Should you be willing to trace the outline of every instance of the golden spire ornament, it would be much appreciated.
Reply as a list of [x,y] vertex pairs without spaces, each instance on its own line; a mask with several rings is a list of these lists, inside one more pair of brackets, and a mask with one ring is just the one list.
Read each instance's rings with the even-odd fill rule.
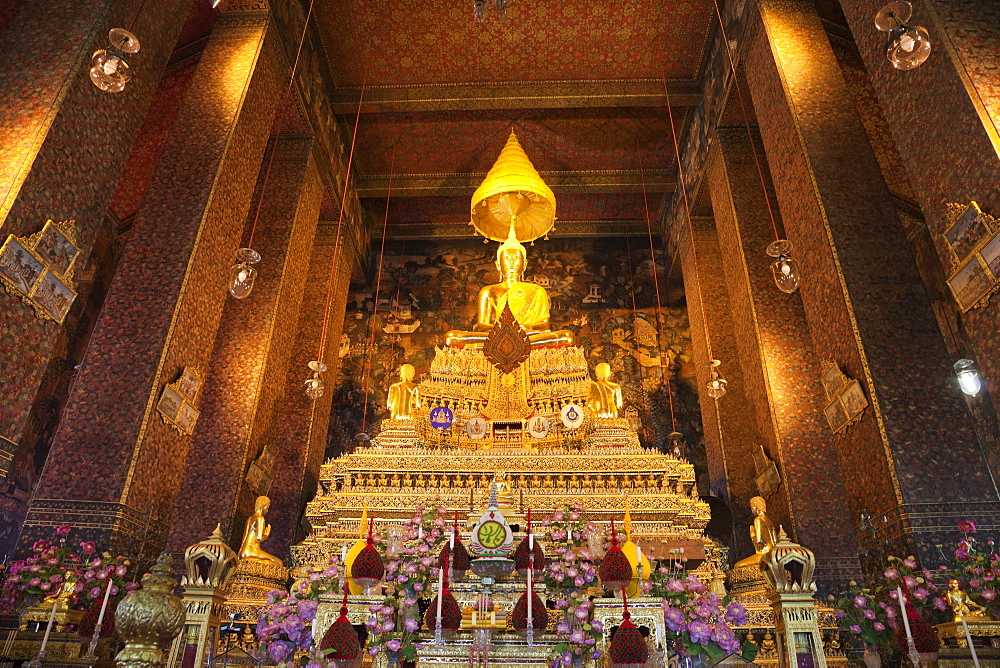
[[545,235],[552,229],[555,220],[556,204],[554,193],[544,182],[526,154],[512,130],[507,143],[481,185],[473,195],[471,205],[471,223],[479,233],[489,239],[502,242],[508,239],[508,232],[513,224],[517,241],[529,242]]

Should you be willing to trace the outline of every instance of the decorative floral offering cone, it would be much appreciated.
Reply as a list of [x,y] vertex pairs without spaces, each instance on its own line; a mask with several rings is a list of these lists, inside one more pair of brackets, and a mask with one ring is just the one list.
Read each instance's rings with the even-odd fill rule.
[[333,661],[338,668],[355,668],[359,666],[363,657],[359,640],[356,632],[347,617],[348,610],[347,605],[348,591],[345,587],[343,602],[339,616],[323,636],[320,644],[320,648],[329,660]]
[[380,556],[373,543],[373,520],[370,520],[368,537],[366,546],[356,557],[351,567],[351,576],[356,583],[367,589],[374,587],[381,581],[385,573],[385,567]]
[[[528,602],[528,592],[526,591],[521,594],[512,611],[511,616],[511,623],[513,627],[520,635],[524,635],[527,631],[528,619],[527,600]],[[532,592],[532,610],[533,626],[535,633],[539,635],[545,631],[548,625],[548,614],[544,603],[537,593]]]
[[[441,605],[441,612],[442,632],[445,637],[450,637],[459,629],[462,619],[462,611],[454,596],[448,589],[446,584]],[[433,633],[436,627],[437,613],[437,596],[435,595],[427,608],[424,618],[425,628]]]
[[438,567],[445,567],[445,563],[451,563],[452,569],[451,579],[454,581],[463,581],[470,566],[471,560],[467,550],[459,538],[458,527],[458,512],[455,510],[454,531],[454,551],[453,555],[449,545],[445,545],[440,554],[438,561]]
[[[532,551],[534,555],[534,564],[535,578],[539,577],[543,573],[545,565],[545,556],[538,540],[532,541],[531,508],[527,510],[527,532],[524,538],[519,544],[513,553],[512,557],[515,562],[515,569],[522,578],[526,578]],[[534,545],[533,550],[530,548],[533,541]]]
[[648,658],[648,647],[638,628],[630,621],[630,614],[627,607],[627,595],[622,591],[623,601],[623,621],[612,637],[609,649],[609,656],[612,666],[619,668],[641,668],[646,662]]
[[616,592],[627,586],[632,581],[632,570],[631,565],[617,543],[617,538],[613,519],[611,523],[612,544],[605,555],[599,569],[599,577],[604,587]]

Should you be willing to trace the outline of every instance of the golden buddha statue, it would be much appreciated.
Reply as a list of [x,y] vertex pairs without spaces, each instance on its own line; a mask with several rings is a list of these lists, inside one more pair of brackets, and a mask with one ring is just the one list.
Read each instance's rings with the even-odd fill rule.
[[596,365],[595,370],[596,380],[591,383],[586,405],[592,409],[597,417],[606,418],[618,418],[619,412],[623,405],[621,386],[611,381],[611,368],[609,364],[603,362]]
[[413,409],[419,407],[419,386],[413,382],[415,371],[414,367],[408,363],[400,366],[399,371],[400,381],[390,386],[388,395],[387,406],[390,412],[391,419],[398,420],[410,420],[413,416]]
[[268,496],[258,496],[255,503],[255,512],[247,521],[244,536],[238,554],[240,561],[245,559],[269,563],[279,566],[283,566],[282,560],[270,554],[261,548],[261,543],[269,537],[271,527],[266,523],[265,516],[269,509],[270,503]]
[[76,590],[77,580],[76,575],[72,570],[67,570],[64,574],[64,578],[62,583],[58,590],[45,597],[37,607],[50,611],[55,605],[57,613],[66,611],[71,609],[72,601],[76,594]]
[[546,292],[541,286],[522,280],[526,264],[526,250],[517,237],[512,223],[507,240],[497,249],[496,266],[501,275],[502,282],[484,287],[479,291],[477,324],[474,331],[451,330],[446,335],[447,346],[461,348],[481,348],[485,342],[489,332],[498,321],[505,306],[509,306],[516,321],[527,332],[532,348],[559,347],[573,346],[575,340],[572,331],[551,331],[550,326],[550,301]]
[[777,533],[773,524],[766,514],[766,502],[761,496],[755,496],[750,501],[750,507],[755,516],[754,522],[750,529],[750,539],[757,553],[736,563],[735,568],[755,565],[759,565],[763,559],[772,549],[777,541]]
[[944,598],[953,611],[955,622],[969,621],[990,621],[986,608],[974,602],[965,591],[960,588],[960,584],[958,580],[953,579],[948,581],[948,589]]

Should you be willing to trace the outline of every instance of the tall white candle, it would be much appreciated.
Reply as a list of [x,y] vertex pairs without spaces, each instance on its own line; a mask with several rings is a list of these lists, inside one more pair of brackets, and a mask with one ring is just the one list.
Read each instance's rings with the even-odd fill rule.
[[636,548],[637,568],[636,572],[637,574],[637,578],[641,584],[642,574],[642,551],[640,545],[636,544]]
[[[454,550],[456,537],[455,535],[456,531],[453,526],[449,540],[449,547],[450,551]],[[451,556],[451,552],[449,553]]]
[[96,628],[98,632],[101,627],[108,603],[113,582],[111,578],[109,577],[108,583],[105,594],[96,624]]
[[533,627],[533,578],[534,556],[532,552],[529,557],[529,566],[527,578],[527,620],[529,626]]
[[342,544],[341,557],[341,566],[344,567],[346,566],[347,549],[347,545],[345,543],[343,546]]
[[436,627],[441,629],[442,619],[442,609],[443,591],[444,573],[446,566],[444,563],[440,569],[439,567],[438,588],[438,593],[436,611]]
[[423,538],[423,533],[422,526],[418,526],[418,537],[417,535],[418,540],[422,540]]
[[963,617],[961,621],[968,646],[970,650],[975,668],[980,668],[978,657],[966,620]]
[[529,549],[532,553],[533,552],[534,546],[534,536],[532,532],[530,535],[529,533]]
[[915,659],[916,650],[909,622],[908,620],[904,595],[901,587],[897,587],[897,595],[902,615],[911,660]]
[[56,609],[59,603],[53,603],[53,606],[49,616],[46,628],[39,652],[39,656],[44,656],[50,633],[53,626]]

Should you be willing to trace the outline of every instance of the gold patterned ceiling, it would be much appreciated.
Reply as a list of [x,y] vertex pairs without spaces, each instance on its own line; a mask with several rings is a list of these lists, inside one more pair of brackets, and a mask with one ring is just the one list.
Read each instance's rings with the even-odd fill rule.
[[358,130],[354,174],[362,199],[376,229],[381,228],[390,171],[393,175],[389,236],[432,236],[436,227],[455,229],[456,200],[470,198],[514,129],[533,163],[559,198],[564,230],[575,222],[606,230],[645,230],[643,182],[649,195],[651,214],[655,216],[665,193],[673,191],[676,170],[664,93],[667,84],[679,129],[685,124],[687,107],[697,100],[703,51],[714,18],[711,0],[662,1],[634,0],[517,0],[502,19],[490,11],[485,22],[475,22],[471,0],[415,0],[405,3],[384,3],[371,0],[317,0],[316,13],[328,60],[334,106],[348,131],[352,127],[363,80],[366,99]]

